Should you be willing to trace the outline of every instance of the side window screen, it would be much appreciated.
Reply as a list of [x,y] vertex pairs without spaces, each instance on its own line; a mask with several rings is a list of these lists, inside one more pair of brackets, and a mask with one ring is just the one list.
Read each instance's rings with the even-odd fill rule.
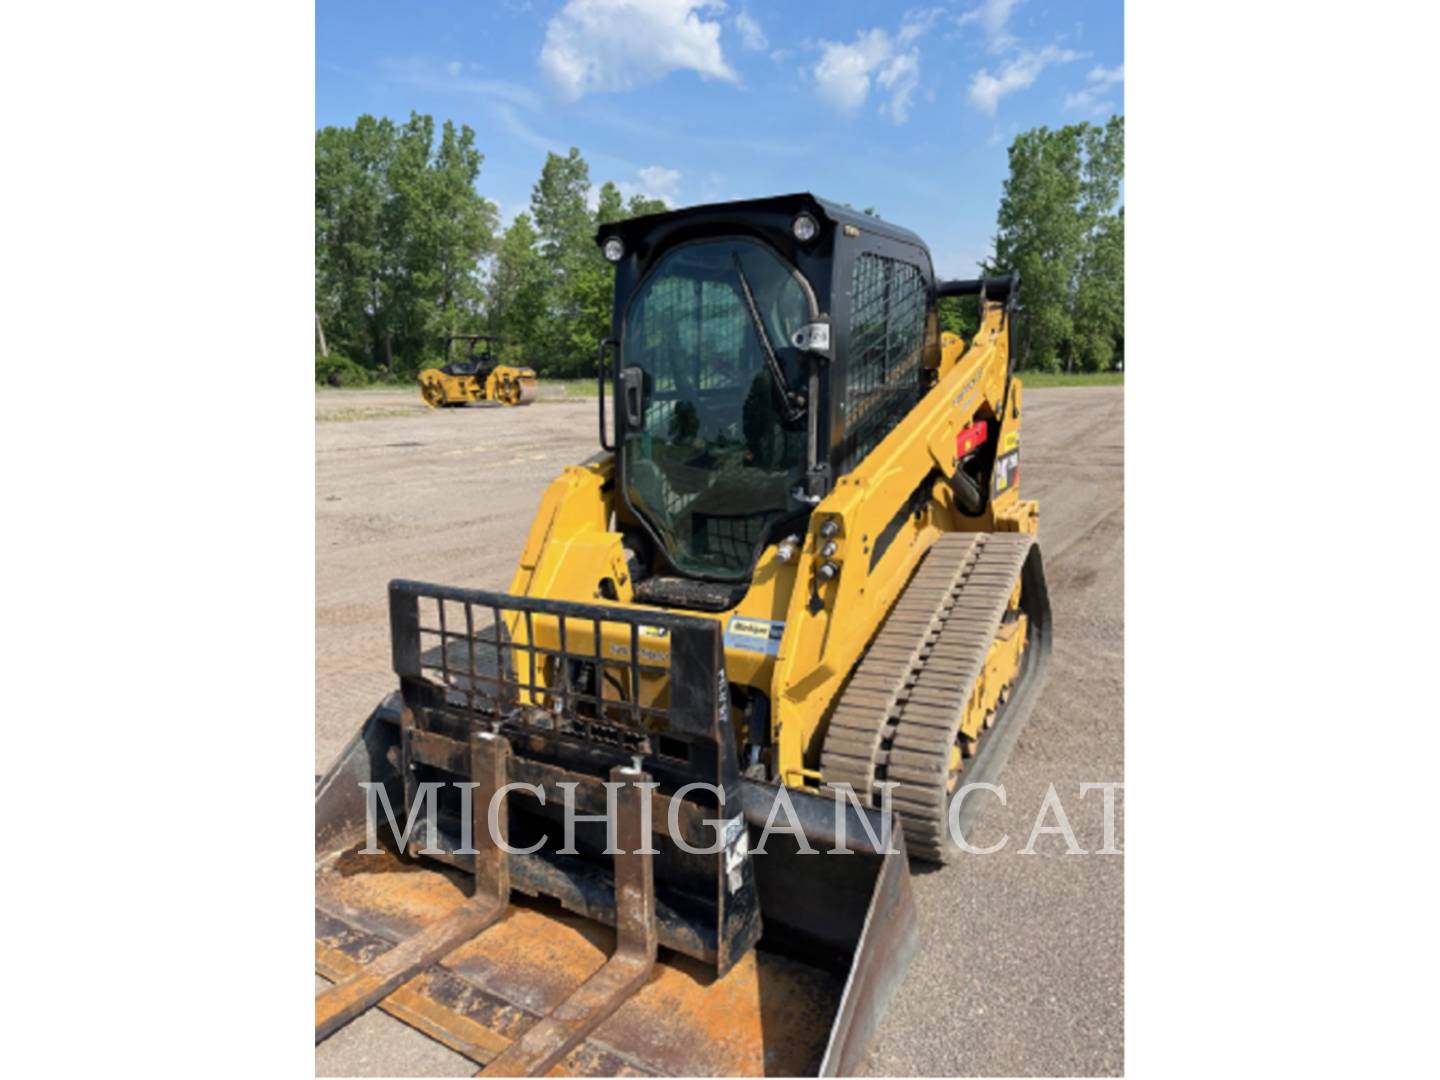
[[841,472],[852,470],[897,425],[919,398],[926,311],[926,287],[920,270],[909,263],[865,252],[855,259],[852,281],[852,308],[846,388],[847,400],[845,444]]

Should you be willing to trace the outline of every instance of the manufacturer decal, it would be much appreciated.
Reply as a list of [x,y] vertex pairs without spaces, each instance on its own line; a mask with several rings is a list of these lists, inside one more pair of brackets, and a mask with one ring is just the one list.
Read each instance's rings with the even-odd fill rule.
[[[669,653],[655,649],[647,648],[642,645],[639,649],[639,657],[643,660],[661,664],[669,662]],[[619,659],[630,659],[630,649],[626,646],[618,644],[611,644],[608,649],[609,654]]]
[[749,618],[736,615],[731,617],[725,630],[724,641],[726,648],[755,652],[771,656],[777,655],[785,626],[784,622]]
[[[642,624],[638,628],[638,637],[642,642],[639,648],[639,655],[641,659],[653,662],[662,663],[668,662],[668,653],[656,648],[646,648],[645,639],[663,644],[668,644],[669,628]],[[630,659],[630,648],[625,644],[613,643],[608,646],[609,654],[618,658]]]
[[980,379],[981,375],[977,373],[957,392],[952,400],[952,406],[958,409],[962,409],[972,391]]

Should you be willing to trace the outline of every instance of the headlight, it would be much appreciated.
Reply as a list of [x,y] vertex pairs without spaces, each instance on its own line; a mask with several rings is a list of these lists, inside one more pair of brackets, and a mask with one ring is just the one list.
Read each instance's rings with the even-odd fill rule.
[[620,261],[625,253],[623,241],[618,237],[613,236],[605,240],[602,249],[603,254],[606,259],[613,263]]
[[818,233],[818,225],[814,218],[807,213],[802,212],[793,220],[792,231],[794,236],[799,242],[806,243],[813,239]]

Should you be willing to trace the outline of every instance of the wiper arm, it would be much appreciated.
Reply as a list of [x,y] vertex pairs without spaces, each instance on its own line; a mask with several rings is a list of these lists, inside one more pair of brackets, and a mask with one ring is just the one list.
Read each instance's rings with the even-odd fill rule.
[[801,417],[805,410],[804,398],[793,391],[786,380],[784,369],[775,352],[757,307],[752,290],[738,254],[732,252],[732,262],[739,278],[750,319],[760,341],[767,365],[775,385],[779,388],[782,400],[782,413],[787,421],[793,422]]

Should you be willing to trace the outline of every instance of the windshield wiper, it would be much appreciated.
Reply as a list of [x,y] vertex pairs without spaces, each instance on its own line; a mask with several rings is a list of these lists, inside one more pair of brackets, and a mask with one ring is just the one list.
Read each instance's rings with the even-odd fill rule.
[[761,344],[768,368],[782,399],[782,412],[786,421],[793,422],[801,417],[805,410],[805,398],[791,389],[785,376],[784,369],[775,352],[757,307],[752,290],[738,254],[732,251],[732,260],[739,279],[749,315]]

